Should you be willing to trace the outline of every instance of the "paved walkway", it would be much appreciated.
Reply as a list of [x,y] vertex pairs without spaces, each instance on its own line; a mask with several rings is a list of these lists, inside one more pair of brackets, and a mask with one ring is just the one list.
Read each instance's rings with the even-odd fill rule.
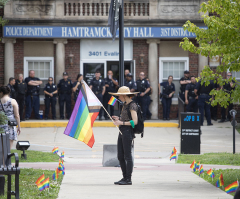
[[[65,198],[69,199],[86,198],[122,198],[145,198],[154,198],[180,198],[202,198],[206,199],[219,198],[233,198],[224,192],[208,183],[191,172],[189,165],[179,164],[169,161],[169,156],[174,145],[179,151],[180,145],[180,131],[176,128],[156,128],[150,127],[145,129],[145,137],[142,139],[138,136],[135,141],[135,149],[134,153],[135,159],[135,166],[133,174],[133,186],[119,186],[113,185],[114,181],[121,179],[121,172],[119,167],[102,167],[103,144],[115,144],[117,139],[117,129],[112,127],[94,127],[95,143],[92,149],[83,143],[67,136],[63,134],[65,128],[61,127],[47,128],[23,128],[18,140],[29,140],[31,145],[30,150],[51,151],[54,146],[58,146],[60,151],[65,150],[65,160],[66,174],[63,180],[58,198],[61,199]],[[214,152],[232,152],[232,129],[230,123],[224,123],[222,124],[214,123],[214,126],[203,126],[201,140],[201,153]],[[58,163],[20,163],[20,167],[25,167],[40,168],[54,170]],[[204,165],[204,169],[215,168],[240,168],[235,166]],[[240,152],[240,135],[236,132],[236,152]]]

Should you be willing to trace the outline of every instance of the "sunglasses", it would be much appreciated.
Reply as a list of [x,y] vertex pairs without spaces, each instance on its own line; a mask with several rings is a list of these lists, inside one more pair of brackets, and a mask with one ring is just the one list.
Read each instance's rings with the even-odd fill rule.
[[52,80],[47,80],[50,81],[54,81]]
[[226,75],[229,76],[233,76],[231,75]]

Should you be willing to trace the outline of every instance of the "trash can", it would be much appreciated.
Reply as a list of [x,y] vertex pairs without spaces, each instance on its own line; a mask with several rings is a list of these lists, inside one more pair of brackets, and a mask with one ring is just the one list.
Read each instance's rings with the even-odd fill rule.
[[184,154],[200,154],[200,139],[201,131],[200,126],[201,128],[200,117],[200,113],[181,112],[181,139],[180,143],[181,153]]
[[39,115],[42,120],[43,118],[43,110],[39,110]]

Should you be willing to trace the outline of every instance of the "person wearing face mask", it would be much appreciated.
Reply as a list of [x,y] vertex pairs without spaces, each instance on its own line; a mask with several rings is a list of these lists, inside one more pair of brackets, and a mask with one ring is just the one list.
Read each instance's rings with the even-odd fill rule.
[[[107,92],[116,92],[116,87],[118,86],[118,82],[116,78],[113,77],[113,73],[110,69],[108,72],[108,76],[109,77],[105,78],[105,83],[106,91],[103,97],[103,104],[105,109],[108,110],[108,104],[110,107],[110,114],[111,116],[114,115],[114,106],[109,105],[108,103],[111,97],[111,95]],[[105,120],[108,120],[109,118],[106,112],[104,110],[104,114]]]
[[137,113],[138,107],[137,105],[132,99],[133,96],[139,92],[130,92],[129,88],[125,86],[123,86],[119,88],[117,93],[109,93],[112,95],[119,96],[119,101],[120,99],[124,103],[120,117],[116,116],[111,116],[114,120],[114,125],[119,126],[121,133],[119,133],[117,144],[117,156],[120,163],[121,168],[123,177],[120,181],[114,182],[114,184],[119,185],[132,185],[132,180],[131,180],[133,168],[133,159],[132,154],[133,140],[135,137],[133,130],[134,126],[138,124],[138,118]]
[[74,93],[74,101],[76,102],[78,95],[81,89],[82,83],[81,85],[81,80],[82,82],[83,78],[82,74],[78,74],[77,78],[76,79],[77,81],[73,83],[73,87],[72,90]]

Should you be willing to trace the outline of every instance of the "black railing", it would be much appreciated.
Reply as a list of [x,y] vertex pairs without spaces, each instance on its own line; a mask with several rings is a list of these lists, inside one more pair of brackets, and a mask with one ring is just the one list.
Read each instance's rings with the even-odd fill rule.
[[178,99],[178,122],[179,126],[178,126],[180,129],[181,125],[180,127],[181,123],[181,112],[184,112],[185,104],[181,98],[179,96]]

